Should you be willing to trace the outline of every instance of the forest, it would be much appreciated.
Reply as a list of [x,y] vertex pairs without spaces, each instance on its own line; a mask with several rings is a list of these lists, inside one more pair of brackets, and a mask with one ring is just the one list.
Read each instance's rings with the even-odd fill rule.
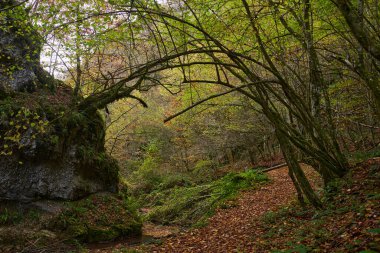
[[371,253],[380,251],[380,4],[377,0],[57,0],[1,0],[0,5],[0,252],[110,252],[115,253],[158,252],[350,252]]

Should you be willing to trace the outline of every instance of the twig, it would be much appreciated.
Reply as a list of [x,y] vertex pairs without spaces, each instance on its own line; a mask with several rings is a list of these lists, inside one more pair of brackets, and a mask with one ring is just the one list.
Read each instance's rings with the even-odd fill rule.
[[0,9],[0,12],[8,10],[19,6],[23,4],[29,0],[25,0],[21,2],[14,5],[9,6],[2,9]]
[[259,170],[262,172],[266,172],[271,171],[277,169],[283,168],[283,167],[287,166],[287,163],[284,163],[280,164],[267,168]]
[[369,128],[376,129],[380,129],[380,127],[373,126],[358,122],[348,119],[343,119],[345,120],[358,125]]

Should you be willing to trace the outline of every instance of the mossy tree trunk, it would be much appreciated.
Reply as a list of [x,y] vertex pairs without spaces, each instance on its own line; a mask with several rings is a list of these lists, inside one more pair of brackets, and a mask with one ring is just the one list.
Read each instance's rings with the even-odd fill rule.
[[300,194],[301,190],[302,192],[313,206],[319,209],[322,208],[322,204],[318,197],[314,191],[309,181],[305,175],[297,159],[297,156],[294,148],[284,134],[279,131],[276,131],[276,135],[280,143],[281,149],[288,165],[290,175],[293,181],[298,194],[298,198],[301,204],[304,204],[302,195]]

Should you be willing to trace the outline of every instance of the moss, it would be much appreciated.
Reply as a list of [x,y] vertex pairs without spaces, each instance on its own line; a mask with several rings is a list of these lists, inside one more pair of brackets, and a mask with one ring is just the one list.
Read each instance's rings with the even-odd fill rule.
[[127,224],[118,224],[112,227],[114,229],[119,232],[120,236],[136,235],[141,234],[141,228],[142,224],[140,219],[136,219],[138,220],[132,220]]
[[[104,152],[105,124],[100,114],[97,112],[90,114],[84,114],[75,110],[68,105],[60,102],[59,100],[68,100],[67,96],[70,96],[67,91],[62,91],[60,97],[55,97],[54,94],[41,91],[41,95],[38,92],[31,94],[18,93],[11,97],[8,97],[0,101],[0,116],[3,122],[10,119],[13,113],[25,108],[31,112],[39,115],[41,120],[42,119],[46,120],[49,124],[50,128],[48,134],[50,135],[54,135],[54,143],[57,143],[57,137],[63,146],[62,148],[70,146],[72,144],[76,144],[79,146],[91,147],[97,152]],[[6,130],[4,125],[2,130]],[[13,126],[8,126],[9,128]]]
[[107,181],[111,182],[118,181],[119,173],[119,167],[117,161],[106,153],[100,153],[95,160],[95,164],[99,165],[98,166],[98,174],[102,177],[107,179]]
[[124,199],[122,199],[115,195],[107,194],[98,194],[79,201],[68,204],[68,208],[57,217],[50,225],[53,229],[57,229],[63,232],[67,237],[76,239],[83,242],[95,242],[112,241],[119,237],[122,237],[141,234],[142,223],[140,217],[132,210]]
[[89,227],[87,231],[87,241],[90,242],[100,242],[111,241],[115,239],[120,236],[120,235],[119,231],[116,230],[111,227],[109,227],[105,226],[105,227],[98,226],[96,227]]
[[166,224],[187,226],[204,223],[205,220],[214,213],[215,209],[219,207],[226,208],[230,206],[231,202],[238,193],[241,190],[257,186],[268,181],[267,175],[251,170],[239,173],[230,173],[219,179],[207,183],[194,186],[182,186],[164,190],[158,189],[143,197],[144,204],[148,203],[149,207],[152,207],[150,211],[146,216],[146,219],[157,223]]
[[67,234],[70,234],[72,237],[77,238],[85,238],[87,234],[87,226],[86,228],[85,224],[72,224],[74,225],[69,225],[67,228]]
[[[62,103],[58,100],[67,100],[69,95],[70,91],[62,87],[57,92],[57,97],[46,91],[40,93],[26,94],[20,93],[0,101],[0,136],[4,136],[8,132],[14,135],[14,126],[9,124],[13,115],[22,109],[26,108],[31,115],[39,115],[38,120],[33,124],[38,126],[38,122],[43,121],[43,133],[39,133],[35,135],[37,147],[33,159],[41,161],[48,160],[60,160],[64,157],[70,157],[69,153],[76,147],[76,159],[81,162],[78,165],[81,173],[90,179],[105,179],[105,186],[109,185],[114,192],[117,188],[119,167],[115,159],[106,154],[104,146],[105,138],[105,124],[104,120],[99,112],[88,113],[86,114],[69,108],[67,104]],[[0,143],[3,148],[5,143],[8,150],[0,150],[7,154],[13,154],[17,156],[22,156],[22,151],[19,147],[18,143],[6,143],[0,138]],[[26,129],[18,136],[23,137],[24,132],[27,133]],[[26,124],[26,128],[30,127]]]
[[21,106],[20,104],[14,103],[13,99],[10,97],[8,97],[1,101],[0,102],[0,114],[4,116],[9,116],[9,114],[13,111],[15,111],[22,107]]
[[7,98],[9,95],[6,91],[1,88],[1,83],[0,86],[0,100]]
[[80,162],[81,160],[81,166],[84,173],[87,171],[91,171],[91,174],[93,174],[93,177],[100,178],[108,184],[117,184],[119,177],[119,169],[118,162],[113,158],[109,155],[104,152],[99,152],[91,147],[85,146],[81,145],[83,146],[78,147],[77,157]]

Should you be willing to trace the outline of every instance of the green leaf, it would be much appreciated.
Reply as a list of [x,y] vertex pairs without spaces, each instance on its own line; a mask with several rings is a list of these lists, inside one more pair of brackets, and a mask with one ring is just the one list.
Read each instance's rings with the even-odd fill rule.
[[376,229],[372,229],[368,230],[369,233],[378,234],[380,234],[380,228],[374,228]]

